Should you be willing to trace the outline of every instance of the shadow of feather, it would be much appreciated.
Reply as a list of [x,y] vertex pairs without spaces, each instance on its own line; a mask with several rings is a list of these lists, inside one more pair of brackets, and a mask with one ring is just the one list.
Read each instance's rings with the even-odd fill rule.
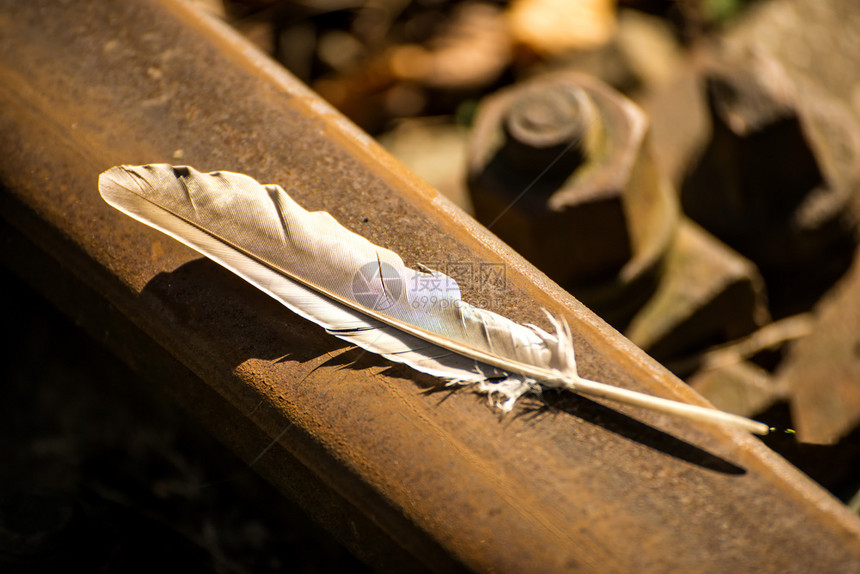
[[542,394],[540,403],[523,407],[523,415],[538,418],[550,415],[570,415],[602,428],[626,439],[669,456],[712,471],[730,475],[742,475],[747,473],[745,469],[725,459],[677,437],[655,428],[623,413],[588,398],[576,394],[556,391],[549,391]]
[[[140,295],[149,305],[159,307],[176,323],[191,332],[206,334],[197,344],[219,361],[226,361],[234,367],[254,358],[277,362],[318,363],[314,369],[331,368],[360,371],[384,366],[383,375],[410,381],[427,395],[445,394],[440,403],[470,388],[447,386],[442,380],[390,361],[336,338],[317,325],[298,316],[270,297],[227,270],[206,259],[197,259],[182,265],[172,272],[159,274],[148,283]],[[664,454],[713,471],[733,475],[745,474],[745,470],[711,453],[592,400],[570,393],[547,391],[540,398],[528,397],[521,399],[512,414],[500,414],[499,419],[527,417],[533,424],[553,413],[570,415]],[[319,363],[324,355],[330,358]]]

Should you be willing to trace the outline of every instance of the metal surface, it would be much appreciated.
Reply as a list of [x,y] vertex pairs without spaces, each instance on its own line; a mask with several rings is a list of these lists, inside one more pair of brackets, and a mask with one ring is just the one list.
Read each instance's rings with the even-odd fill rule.
[[466,286],[466,299],[487,302],[514,319],[544,324],[541,307],[563,315],[571,322],[583,375],[664,396],[700,402],[696,395],[461,212],[443,200],[288,75],[228,31],[172,0],[76,1],[0,2],[0,170],[3,260],[151,380],[154,392],[171,394],[214,433],[377,568],[513,572],[590,571],[843,571],[860,569],[860,528],[856,517],[752,437],[630,409],[616,409],[575,397],[546,397],[553,408],[501,418],[470,392],[430,393],[439,382],[350,349],[213,264],[104,205],[96,190],[97,174],[114,164],[165,161],[246,172],[262,181],[281,183],[306,208],[330,210],[344,225],[403,256],[408,264],[450,262],[476,269],[491,263],[505,270],[503,291],[478,280]]

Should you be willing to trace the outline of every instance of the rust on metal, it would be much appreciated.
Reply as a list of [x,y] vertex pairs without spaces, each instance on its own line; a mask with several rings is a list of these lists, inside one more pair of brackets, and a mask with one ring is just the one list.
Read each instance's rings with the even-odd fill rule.
[[470,146],[470,189],[477,216],[536,265],[626,334],[632,341],[660,360],[672,359],[736,337],[746,335],[769,320],[761,278],[755,266],[679,214],[674,190],[651,156],[647,118],[641,109],[621,94],[592,78],[570,72],[549,74],[488,96],[482,104]]
[[[624,330],[625,335],[655,358],[664,362],[699,351],[717,342],[730,341],[749,334],[769,321],[763,281],[754,265],[686,218],[682,218],[667,254],[658,285],[650,298],[638,311]],[[682,376],[690,372],[672,371]]]
[[797,342],[790,357],[780,366],[775,379],[786,388],[792,399],[793,419],[796,423],[800,439],[806,442],[824,444],[838,441],[860,425],[860,313],[860,302],[857,295],[860,290],[860,256],[854,260],[851,270],[816,306],[814,322],[809,336]]
[[[694,162],[681,194],[684,211],[705,228],[756,263],[769,282],[775,314],[783,315],[807,307],[848,268],[857,242],[856,224],[849,206],[857,184],[856,167],[860,154],[860,138],[848,130],[837,134],[839,126],[852,124],[849,114],[840,115],[836,106],[805,103],[798,93],[800,88],[776,57],[753,46],[712,49],[704,73],[712,124],[710,138],[701,156]],[[842,160],[847,156],[855,161],[847,169]],[[841,152],[833,154],[834,142],[840,142]],[[826,138],[820,136],[822,128],[829,132]]]
[[482,102],[470,144],[468,164],[470,190],[477,218],[562,286],[571,288],[606,317],[627,319],[653,290],[655,278],[678,221],[678,206],[670,187],[653,166],[646,143],[648,119],[631,101],[598,80],[581,74],[562,72],[537,78],[489,96]]
[[504,290],[477,280],[465,286],[465,298],[486,303],[515,320],[544,324],[541,307],[566,317],[572,326],[583,375],[664,396],[700,403],[699,397],[482,228],[416,178],[317,97],[234,34],[175,0],[79,1],[72,10],[62,1],[3,2],[0,6],[0,176],[4,262],[32,282],[106,345],[149,377],[154,391],[171,395],[279,488],[293,497],[361,557],[380,569],[474,570],[503,572],[602,571],[840,571],[860,569],[860,525],[838,502],[750,436],[574,397],[546,397],[551,407],[500,419],[481,398],[468,392],[435,393],[439,382],[349,348],[208,261],[109,208],[97,195],[97,175],[112,165],[169,162],[248,173],[260,181],[281,183],[306,208],[328,210],[347,227],[402,255],[409,264],[451,262],[474,269],[493,264],[504,271]]

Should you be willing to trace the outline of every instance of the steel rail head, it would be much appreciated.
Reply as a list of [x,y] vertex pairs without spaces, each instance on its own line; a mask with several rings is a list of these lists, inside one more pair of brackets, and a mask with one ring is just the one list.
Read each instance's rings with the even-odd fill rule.
[[39,261],[3,250],[3,261],[34,282],[92,332],[151,378],[154,390],[173,395],[272,482],[292,495],[362,557],[383,570],[413,567],[494,571],[730,571],[833,571],[860,568],[860,530],[856,517],[751,436],[582,399],[551,397],[502,420],[475,394],[435,394],[439,382],[350,349],[183,247],[115,212],[99,199],[97,175],[112,165],[171,162],[247,173],[262,181],[279,183],[307,208],[327,210],[352,230],[404,256],[408,264],[457,264],[480,279],[480,270],[502,272],[504,290],[476,279],[463,290],[466,300],[486,304],[518,321],[543,324],[542,307],[565,316],[570,321],[583,376],[695,403],[700,398],[464,214],[425,185],[311,92],[224,26],[198,14],[179,0],[80,1],[71,11],[61,1],[0,2],[0,201],[4,233],[44,257]]

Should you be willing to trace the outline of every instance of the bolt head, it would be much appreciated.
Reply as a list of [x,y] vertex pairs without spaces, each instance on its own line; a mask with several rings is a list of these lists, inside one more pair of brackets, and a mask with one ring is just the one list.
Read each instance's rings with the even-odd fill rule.
[[560,84],[545,86],[537,85],[519,95],[510,107],[504,121],[505,129],[508,137],[523,145],[538,149],[544,149],[565,146],[582,139],[593,121],[592,107],[584,90],[575,86]]

